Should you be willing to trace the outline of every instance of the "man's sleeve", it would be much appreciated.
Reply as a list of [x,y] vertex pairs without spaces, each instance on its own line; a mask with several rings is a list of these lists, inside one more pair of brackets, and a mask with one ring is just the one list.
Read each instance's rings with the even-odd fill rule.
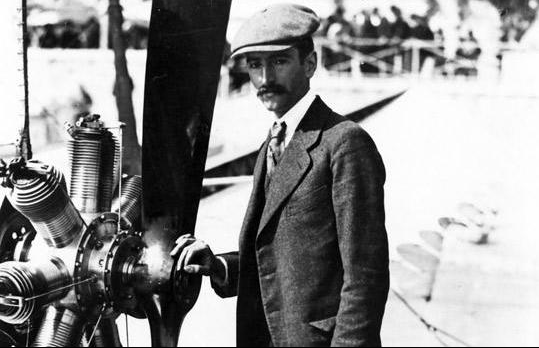
[[343,132],[340,143],[333,152],[331,164],[333,179],[333,191],[332,196],[335,213],[340,252],[344,271],[344,280],[341,292],[341,300],[336,320],[336,325],[331,346],[381,346],[380,330],[389,288],[389,275],[388,244],[385,226],[384,195],[385,169],[380,155],[372,139],[361,127],[354,125]]
[[225,298],[237,296],[238,288],[239,264],[239,257],[238,252],[234,252],[230,253],[217,255],[216,256],[225,263],[226,273],[226,278],[223,284],[218,284],[213,281],[211,283],[212,287],[218,296]]

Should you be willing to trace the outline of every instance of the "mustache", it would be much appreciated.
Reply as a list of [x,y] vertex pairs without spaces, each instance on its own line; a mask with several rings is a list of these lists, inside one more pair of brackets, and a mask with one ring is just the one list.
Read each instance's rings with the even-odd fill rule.
[[287,92],[286,88],[284,86],[274,84],[276,85],[265,85],[261,86],[257,92],[257,96],[259,96],[259,97],[264,94],[269,93],[282,94]]

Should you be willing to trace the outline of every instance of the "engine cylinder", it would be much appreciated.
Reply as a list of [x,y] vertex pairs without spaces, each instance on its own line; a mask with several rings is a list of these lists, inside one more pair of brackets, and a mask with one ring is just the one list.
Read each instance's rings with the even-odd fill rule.
[[75,347],[80,346],[84,332],[85,322],[80,315],[66,308],[57,308],[52,306],[47,309],[45,317],[39,330],[35,341],[32,347]]
[[[84,223],[66,192],[64,176],[52,166],[44,165],[31,160],[28,167],[13,175],[11,180],[14,187],[8,196],[14,207],[29,219],[36,230],[51,247],[61,248],[67,246],[75,240],[81,233],[84,227]],[[44,173],[36,174],[32,168],[38,168]]]
[[142,186],[142,178],[139,176],[128,176],[126,175],[122,177],[122,182],[121,189],[122,187],[121,197],[115,198],[112,205],[112,211],[118,214],[132,225],[137,221],[140,216],[141,212]]
[[64,297],[68,290],[53,291],[62,288],[68,284],[70,279],[66,272],[63,263],[59,260],[55,259],[48,262],[38,264],[14,262],[5,262],[0,265],[0,320],[12,324],[22,324],[29,320],[34,314],[38,310],[44,306]]
[[103,123],[99,121],[99,115],[90,115],[80,120],[76,127],[70,127],[69,132],[73,139],[69,140],[68,145],[69,161],[71,169],[71,180],[70,191],[72,200],[81,213],[91,214],[93,213],[110,212],[113,192],[117,180],[119,157],[120,152],[118,142],[111,132],[106,129]]

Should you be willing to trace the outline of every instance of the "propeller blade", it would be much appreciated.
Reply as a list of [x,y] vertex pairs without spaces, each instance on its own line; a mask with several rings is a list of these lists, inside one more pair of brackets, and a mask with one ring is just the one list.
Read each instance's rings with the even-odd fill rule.
[[144,238],[146,250],[140,262],[142,276],[148,280],[141,290],[142,307],[150,323],[152,346],[167,347],[176,347],[181,326],[187,312],[192,308],[200,290],[200,277],[192,278],[174,274],[174,260],[168,255],[179,235],[194,232],[208,148],[214,106],[219,82],[231,1],[195,0],[153,0],[147,59],[143,129],[143,154],[142,158],[143,202],[142,224],[146,231]]
[[165,227],[174,234],[173,239],[181,234],[193,232],[197,213],[208,146],[214,106],[219,80],[231,1],[193,0],[154,0],[150,27],[146,77],[143,134],[143,156],[142,161],[143,183],[143,221],[147,226],[157,219],[165,218]]
[[152,342],[152,347],[177,347],[180,328],[183,322],[186,313],[181,310],[180,305],[175,302],[171,295],[165,294],[153,294],[155,295],[149,296],[142,301],[142,306],[149,320]]
[[119,336],[118,328],[114,318],[105,318],[101,319],[93,337],[91,337],[95,327],[86,327],[86,335],[87,339],[92,339],[92,342],[88,343],[90,347],[122,347],[122,345]]

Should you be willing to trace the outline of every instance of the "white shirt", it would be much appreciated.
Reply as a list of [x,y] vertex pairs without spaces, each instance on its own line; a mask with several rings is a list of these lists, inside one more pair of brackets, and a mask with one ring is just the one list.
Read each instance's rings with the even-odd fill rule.
[[284,115],[280,118],[275,121],[279,123],[286,122],[286,130],[284,143],[286,148],[291,140],[299,124],[306,114],[308,110],[314,101],[316,96],[310,88],[309,91]]

